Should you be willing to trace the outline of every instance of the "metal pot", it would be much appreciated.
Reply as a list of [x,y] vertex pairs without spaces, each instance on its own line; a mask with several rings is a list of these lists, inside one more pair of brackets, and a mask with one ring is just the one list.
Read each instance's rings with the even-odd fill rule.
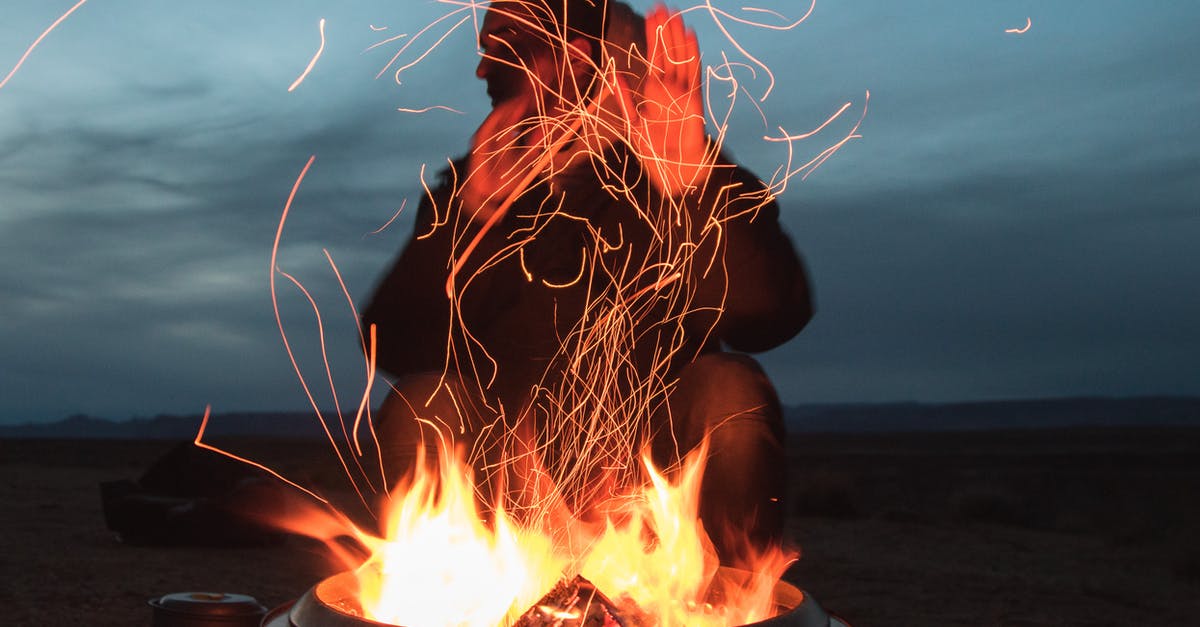
[[253,597],[247,595],[209,592],[182,592],[169,594],[150,600],[149,603],[153,609],[153,627],[258,627],[268,610]]
[[[353,572],[345,572],[323,580],[294,602],[275,609],[263,619],[261,627],[389,627],[382,623],[354,615],[361,612],[355,593],[357,587]],[[811,598],[793,585],[780,580],[775,589],[775,600],[782,612],[777,616],[744,627],[849,627],[846,623],[830,616]],[[730,569],[721,569],[727,573],[735,573]]]

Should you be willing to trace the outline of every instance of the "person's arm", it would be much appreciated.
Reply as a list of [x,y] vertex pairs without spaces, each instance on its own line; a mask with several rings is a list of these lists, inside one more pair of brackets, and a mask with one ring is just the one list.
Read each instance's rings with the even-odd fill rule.
[[364,334],[372,323],[376,328],[376,368],[396,375],[427,371],[437,371],[444,367],[452,308],[443,288],[449,271],[450,255],[449,227],[433,228],[436,219],[433,201],[427,196],[420,205],[410,239],[374,291],[362,314]]
[[[698,267],[692,277],[693,303],[700,310],[722,310],[714,330],[717,337],[734,350],[758,352],[781,344],[799,332],[812,317],[813,309],[809,286],[803,263],[779,223],[779,207],[760,180],[718,153],[705,129],[700,51],[695,34],[683,24],[681,15],[659,5],[645,17],[644,35],[649,54],[640,88],[634,91],[623,77],[617,79],[617,94],[630,146],[640,159],[643,171],[657,192],[683,206],[691,217],[690,241],[699,243],[697,265],[706,266],[704,256],[715,256],[724,267],[717,273]],[[721,227],[703,233],[715,220]],[[706,316],[697,316],[696,323],[703,325]]]
[[641,162],[643,171],[659,193],[674,198],[705,187],[714,167],[717,156],[705,128],[701,54],[695,33],[685,26],[681,14],[659,4],[644,18],[644,39],[640,44],[649,52],[638,70],[644,73],[637,87],[631,87],[629,79],[617,72],[615,79],[615,93],[629,144]]
[[722,313],[715,330],[718,338],[733,349],[748,352],[759,352],[779,345],[795,336],[811,320],[814,310],[810,287],[804,264],[779,221],[779,206],[753,174],[721,158],[713,172],[708,189],[698,202],[693,214],[714,215],[721,223],[720,259],[725,271],[700,281],[697,297],[700,303],[717,301],[723,295]]

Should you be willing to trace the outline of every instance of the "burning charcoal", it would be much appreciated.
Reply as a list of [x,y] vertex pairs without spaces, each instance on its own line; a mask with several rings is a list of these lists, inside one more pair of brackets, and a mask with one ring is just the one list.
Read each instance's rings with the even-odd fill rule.
[[515,623],[514,627],[641,627],[647,624],[631,604],[618,604],[605,597],[589,580],[577,575],[573,579],[561,581]]

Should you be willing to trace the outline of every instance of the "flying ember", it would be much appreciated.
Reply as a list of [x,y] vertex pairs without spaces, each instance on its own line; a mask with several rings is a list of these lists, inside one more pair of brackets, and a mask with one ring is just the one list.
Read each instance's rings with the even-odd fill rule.
[[[400,76],[469,24],[478,29],[478,77],[485,82],[492,109],[474,134],[468,152],[425,185],[412,236],[361,312],[368,384],[355,419],[325,430],[363,504],[375,486],[392,486],[378,497],[380,531],[367,530],[325,506],[287,515],[281,526],[324,539],[354,575],[354,594],[345,612],[395,625],[745,625],[778,614],[777,583],[796,553],[783,547],[783,425],[776,391],[750,354],[778,346],[802,330],[812,314],[806,270],[779,224],[776,197],[795,176],[806,176],[857,134],[857,123],[839,140],[798,166],[796,144],[829,126],[849,104],[810,133],[767,135],[768,145],[787,147],[787,157],[766,183],[732,161],[722,148],[739,102],[761,113],[775,79],[732,33],[750,28],[788,30],[803,22],[756,9],[724,10],[709,1],[679,12],[658,5],[643,16],[623,3],[603,0],[440,0],[452,10],[413,36],[390,36],[378,45],[403,43],[382,72]],[[710,64],[683,15],[707,18],[737,54]],[[388,398],[373,412],[369,401],[377,370],[387,373]],[[326,45],[321,21],[321,48],[292,88],[307,76]],[[272,297],[277,274],[304,286],[278,269],[272,256]],[[345,548],[347,536],[368,555]],[[449,109],[437,103],[408,111]]]

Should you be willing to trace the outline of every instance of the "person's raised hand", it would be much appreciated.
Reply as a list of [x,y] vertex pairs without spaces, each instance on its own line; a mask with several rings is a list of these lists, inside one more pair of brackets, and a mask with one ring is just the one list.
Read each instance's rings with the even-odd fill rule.
[[467,159],[467,172],[459,191],[465,211],[470,211],[472,220],[486,223],[514,191],[537,161],[543,141],[541,126],[530,117],[536,114],[530,99],[518,96],[499,101],[474,134],[471,149]]
[[659,4],[646,16],[645,25],[648,54],[648,70],[639,90],[633,90],[621,76],[616,77],[617,90],[630,144],[642,162],[647,175],[660,193],[670,197],[679,197],[705,184],[712,169],[714,158],[705,126],[700,52],[695,33],[684,25],[681,15]]

